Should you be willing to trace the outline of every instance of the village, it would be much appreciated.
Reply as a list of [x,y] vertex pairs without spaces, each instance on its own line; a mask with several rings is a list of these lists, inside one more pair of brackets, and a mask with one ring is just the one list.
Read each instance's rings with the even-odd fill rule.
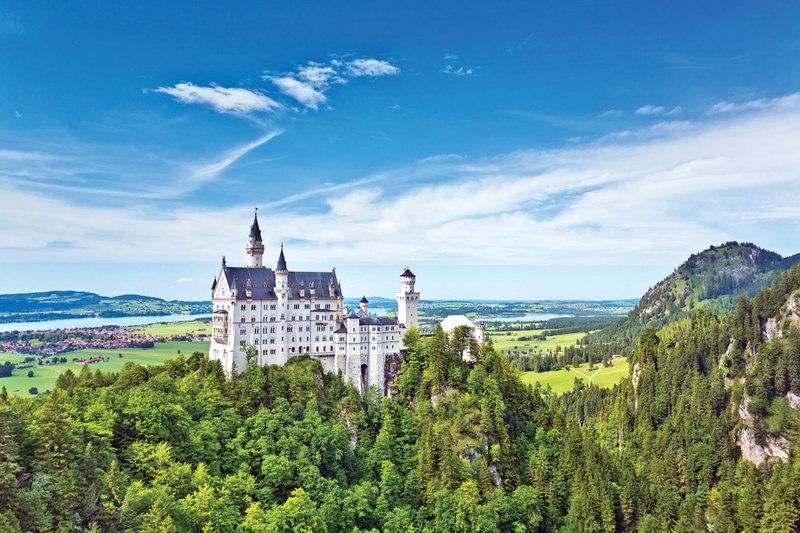
[[199,327],[197,332],[182,331],[176,334],[167,329],[162,333],[156,328],[105,326],[99,327],[80,327],[41,331],[16,331],[0,333],[0,352],[4,352],[27,356],[16,368],[24,368],[39,359],[44,364],[55,364],[70,361],[79,364],[101,362],[101,358],[67,358],[62,355],[66,353],[91,349],[119,350],[134,348],[142,349],[153,348],[156,343],[175,342],[208,341],[208,335]]

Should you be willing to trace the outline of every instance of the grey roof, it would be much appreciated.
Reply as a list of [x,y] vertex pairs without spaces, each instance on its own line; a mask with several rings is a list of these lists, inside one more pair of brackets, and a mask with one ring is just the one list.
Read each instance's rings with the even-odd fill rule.
[[359,318],[359,316],[358,315],[354,309],[350,309],[348,313],[345,318],[349,318],[347,319],[354,318]]
[[369,316],[363,316],[365,317],[360,317],[359,322],[360,325],[373,325],[378,326],[393,325],[397,325],[398,323],[396,318],[385,317]]
[[283,245],[281,245],[280,255],[279,256],[276,270],[279,271],[288,271],[287,266],[284,254]]
[[360,303],[369,303],[365,296],[364,295],[360,301]]
[[346,333],[347,331],[347,330],[345,325],[343,321],[342,323],[336,331],[333,332],[335,333]]
[[401,275],[401,277],[408,277],[415,278],[415,276],[410,270],[407,266],[405,270]]
[[249,237],[253,238],[255,242],[256,241],[262,241],[262,238],[260,229],[257,218],[257,212],[254,216],[254,220],[251,226],[250,231]]
[[211,289],[212,291],[216,288],[217,284],[217,278],[215,277],[213,282],[212,285]]
[[[251,299],[277,299],[275,292],[275,273],[272,269],[260,267],[255,268],[243,267],[224,267],[222,271],[231,289],[237,289],[237,300],[247,300],[246,291],[251,290]],[[289,299],[299,299],[301,288],[305,290],[305,298],[310,298],[310,288],[314,288],[315,292],[314,296],[318,299],[333,299],[342,295],[340,285],[334,272],[288,272]]]

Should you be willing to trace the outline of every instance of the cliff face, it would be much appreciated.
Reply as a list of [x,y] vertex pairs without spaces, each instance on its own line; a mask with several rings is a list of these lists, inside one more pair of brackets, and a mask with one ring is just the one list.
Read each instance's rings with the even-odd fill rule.
[[[756,465],[789,460],[790,439],[779,431],[770,431],[770,424],[761,413],[756,414],[757,409],[753,409],[746,380],[741,380],[745,391],[739,404],[737,412],[741,425],[737,438],[737,443],[744,459]],[[800,336],[800,292],[796,291],[788,296],[778,315],[766,320],[762,333],[766,344],[758,349],[750,343],[744,353],[748,371],[757,366],[760,351],[773,350],[775,346],[787,342],[788,338]],[[790,418],[800,418],[800,397],[791,390],[782,398],[772,402],[783,408],[784,414],[788,412]]]

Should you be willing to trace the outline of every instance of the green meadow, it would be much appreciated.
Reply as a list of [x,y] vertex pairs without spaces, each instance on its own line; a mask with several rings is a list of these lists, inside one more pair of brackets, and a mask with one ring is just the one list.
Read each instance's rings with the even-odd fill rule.
[[[0,387],[5,386],[10,395],[29,395],[28,390],[32,387],[37,387],[40,393],[48,390],[52,390],[59,375],[68,369],[72,369],[76,373],[81,370],[81,365],[70,362],[72,358],[108,357],[111,361],[98,363],[94,363],[88,366],[91,370],[100,369],[107,372],[120,370],[125,363],[132,362],[144,365],[158,364],[182,354],[187,356],[197,351],[207,354],[208,350],[208,342],[167,342],[165,343],[156,343],[155,347],[147,349],[119,349],[115,350],[91,349],[65,353],[60,355],[67,358],[68,362],[55,365],[36,365],[29,369],[14,370],[13,375],[5,378],[0,378]],[[25,356],[0,352],[0,363],[7,361],[17,364],[22,362]],[[27,374],[29,370],[33,370],[35,376],[28,378]]]
[[587,334],[582,332],[548,336],[545,340],[517,340],[521,337],[530,337],[541,335],[544,330],[540,329],[532,329],[530,330],[494,331],[486,332],[497,350],[505,351],[515,351],[541,353],[554,352],[558,346],[564,348],[575,345],[579,339],[583,338]]
[[194,334],[211,335],[211,323],[198,320],[193,321],[186,321],[152,324],[134,328],[146,335],[167,336]]
[[523,383],[535,385],[538,381],[545,390],[549,384],[552,393],[559,394],[572,390],[575,378],[581,378],[586,386],[590,383],[603,388],[611,388],[623,378],[629,376],[629,365],[627,359],[623,357],[612,361],[610,367],[604,367],[600,364],[595,364],[595,370],[589,370],[589,364],[574,368],[543,372],[525,372],[521,375]]

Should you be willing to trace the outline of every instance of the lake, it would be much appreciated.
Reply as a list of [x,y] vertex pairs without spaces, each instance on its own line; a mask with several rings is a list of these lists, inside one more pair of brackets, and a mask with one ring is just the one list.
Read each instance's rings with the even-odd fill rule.
[[34,322],[0,323],[0,332],[19,331],[41,331],[55,329],[63,329],[75,327],[80,327],[84,328],[114,325],[123,327],[150,324],[164,322],[172,322],[189,321],[211,317],[211,314],[197,314],[193,315],[173,314],[174,315],[152,316],[118,317],[93,317],[74,319],[62,319]]

